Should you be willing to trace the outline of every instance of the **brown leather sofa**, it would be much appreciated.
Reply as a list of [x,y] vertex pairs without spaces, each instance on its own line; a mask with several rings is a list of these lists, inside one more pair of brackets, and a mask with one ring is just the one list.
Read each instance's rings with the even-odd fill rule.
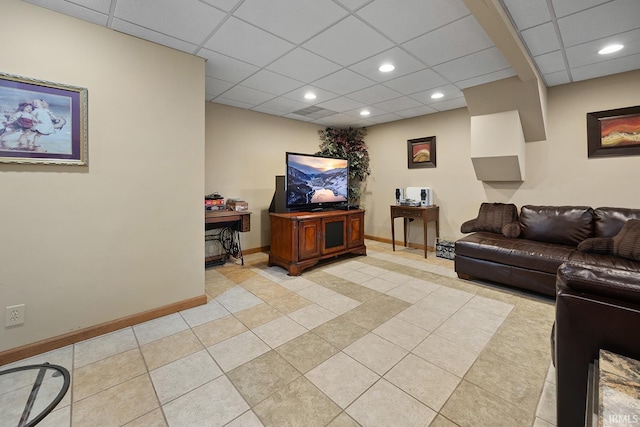
[[550,296],[556,296],[556,273],[559,266],[569,261],[609,268],[640,271],[640,262],[604,253],[578,251],[578,245],[589,238],[611,238],[620,231],[627,220],[640,218],[640,209],[603,207],[595,209],[587,206],[544,206],[526,205],[521,207],[519,215],[513,213],[516,208],[513,204],[483,203],[477,218],[463,223],[460,231],[470,234],[455,242],[455,270],[461,279],[478,278],[505,285],[533,291]]
[[599,349],[605,349],[624,356],[640,359],[640,343],[635,336],[640,328],[640,275],[638,271],[590,265],[583,263],[569,262],[559,267],[557,277],[556,320],[552,337],[553,352],[556,369],[557,405],[557,427],[583,426],[586,404],[588,370],[589,364],[598,358]]

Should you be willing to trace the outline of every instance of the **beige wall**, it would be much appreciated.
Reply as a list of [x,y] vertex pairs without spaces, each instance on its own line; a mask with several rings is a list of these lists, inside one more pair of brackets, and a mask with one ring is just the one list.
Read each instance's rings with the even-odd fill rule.
[[206,103],[205,194],[217,192],[226,198],[240,198],[247,201],[251,212],[251,232],[240,234],[242,249],[260,248],[270,245],[269,220],[268,210],[275,188],[275,175],[285,175],[285,152],[316,153],[319,149],[319,138],[317,132],[325,127],[304,122],[212,103]]
[[[441,208],[440,234],[443,239],[454,240],[461,236],[459,230],[461,223],[476,216],[480,202],[513,202],[519,207],[525,204],[616,206],[640,208],[640,196],[630,185],[640,180],[640,157],[627,157],[587,159],[586,113],[640,104],[639,92],[628,89],[640,85],[640,71],[548,88],[547,140],[525,143],[526,178],[524,182],[486,183],[477,180],[470,160],[470,118],[465,108],[370,127],[365,140],[369,148],[372,174],[368,179],[362,204],[366,210],[365,231],[367,235],[387,239],[391,238],[389,207],[394,202],[395,187],[428,186],[434,189],[436,202]],[[269,246],[268,206],[274,189],[274,175],[284,174],[284,151],[316,152],[319,145],[317,130],[323,127],[215,104],[207,103],[206,192],[218,191],[226,197],[241,197],[248,201],[253,215],[251,232],[241,235],[244,249]],[[437,136],[437,169],[407,169],[406,140],[433,135]],[[411,242],[422,244],[421,226],[411,225],[409,238]],[[434,245],[434,226],[430,223],[430,246]],[[401,230],[402,220],[396,220],[396,231]]]
[[[434,189],[436,202],[441,208],[440,238],[454,240],[460,237],[459,227],[462,222],[475,217],[480,203],[484,201],[514,203],[519,207],[525,204],[612,206],[640,208],[640,194],[633,187],[640,179],[640,156],[587,159],[586,124],[586,113],[636,105],[640,105],[640,92],[631,89],[640,87],[640,70],[619,75],[548,88],[547,140],[526,143],[526,180],[521,183],[484,183],[476,180],[470,158],[470,119],[465,108],[371,127],[366,140],[370,151],[372,175],[368,182],[365,204],[367,215],[365,222],[367,235],[390,238],[389,205],[393,203],[395,187],[428,186]],[[437,169],[407,169],[406,140],[431,135],[437,136]],[[410,241],[421,243],[421,227],[411,225]],[[396,228],[401,227],[401,221],[397,220]]]
[[3,42],[1,72],[88,88],[89,167],[36,166],[0,164],[0,198],[3,204],[0,219],[0,309],[16,304],[26,304],[26,320],[23,326],[7,328],[0,324],[0,351],[16,347],[194,297],[204,295],[202,220],[202,196],[204,189],[204,63],[201,59],[15,0],[3,0],[0,38]]

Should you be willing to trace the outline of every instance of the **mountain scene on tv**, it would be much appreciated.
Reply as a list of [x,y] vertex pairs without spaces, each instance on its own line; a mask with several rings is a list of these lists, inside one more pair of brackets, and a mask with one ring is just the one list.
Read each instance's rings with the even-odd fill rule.
[[288,205],[319,203],[347,202],[348,176],[347,161],[342,159],[312,158],[314,157],[292,155],[289,159],[288,165],[287,200]]

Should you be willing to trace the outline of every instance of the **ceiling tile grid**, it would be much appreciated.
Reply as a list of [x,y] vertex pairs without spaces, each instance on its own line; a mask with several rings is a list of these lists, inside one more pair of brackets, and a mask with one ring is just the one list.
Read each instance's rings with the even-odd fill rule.
[[[640,0],[561,0],[541,1],[519,0],[501,0],[524,44],[527,48],[547,86],[552,86],[609,75],[640,68],[637,57],[640,50],[640,40],[638,36],[640,29]],[[624,50],[606,55],[598,54],[599,49],[611,44],[623,44]]]
[[[461,0],[180,0],[22,0],[30,3],[198,56],[206,60],[206,99],[213,102],[330,126],[358,126],[382,123],[466,106],[462,89],[514,76],[514,70]],[[499,0],[547,85],[551,86],[640,68],[640,0]],[[594,53],[607,41],[625,44],[624,50],[606,57]],[[387,74],[377,70],[386,61],[397,67]],[[309,106],[318,106],[316,113],[306,115],[300,111]],[[443,98],[434,100],[430,97],[436,89],[444,94]],[[316,99],[305,99],[306,92],[315,92]],[[359,116],[363,108],[369,109],[370,116]]]

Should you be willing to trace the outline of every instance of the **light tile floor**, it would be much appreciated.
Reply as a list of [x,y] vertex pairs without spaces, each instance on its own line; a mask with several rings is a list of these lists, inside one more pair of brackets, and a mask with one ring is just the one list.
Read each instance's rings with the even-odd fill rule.
[[[555,426],[555,388],[549,353],[549,337],[555,309],[551,299],[480,283],[456,279],[452,261],[436,258],[432,253],[425,261],[420,250],[402,248],[393,253],[388,244],[367,240],[368,256],[338,259],[305,271],[300,277],[289,277],[281,267],[267,267],[267,254],[245,256],[245,267],[232,263],[205,271],[209,303],[1,367],[47,362],[65,366],[72,374],[72,387],[56,410],[42,422],[41,426],[360,426]],[[16,390],[0,390],[0,400],[8,401]]]

